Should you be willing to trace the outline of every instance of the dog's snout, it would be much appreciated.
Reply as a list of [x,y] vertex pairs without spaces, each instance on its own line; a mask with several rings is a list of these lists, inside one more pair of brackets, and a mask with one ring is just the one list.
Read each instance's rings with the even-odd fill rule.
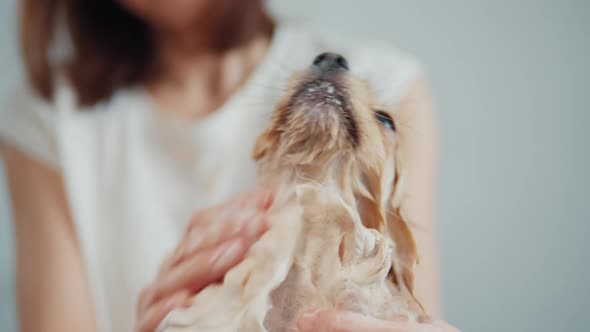
[[331,72],[346,71],[349,69],[347,60],[343,56],[339,54],[326,52],[319,55],[315,58],[313,62],[313,66],[317,68],[323,72]]

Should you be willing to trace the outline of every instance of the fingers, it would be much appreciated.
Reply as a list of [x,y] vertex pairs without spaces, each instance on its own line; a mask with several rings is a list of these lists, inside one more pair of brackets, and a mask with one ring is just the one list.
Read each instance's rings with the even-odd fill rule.
[[205,249],[186,259],[166,273],[163,273],[156,281],[154,286],[155,292],[152,296],[156,299],[183,289],[187,289],[193,293],[198,291],[209,284],[221,279],[229,269],[241,261],[249,246],[242,238],[237,237],[229,240],[213,248]]
[[206,231],[194,227],[193,232],[198,233],[194,236],[189,236],[182,241],[172,255],[164,261],[159,270],[158,275],[166,273],[172,269],[202,252],[209,250],[226,241],[233,238],[241,238],[248,248],[268,229],[268,225],[266,215],[262,212],[242,216],[229,222],[240,224],[240,228],[236,227],[224,234],[220,235],[215,239],[216,235],[209,238],[205,238],[201,240],[198,238],[205,236]]
[[233,237],[237,236],[241,236],[247,239],[253,238],[261,229],[265,227],[266,221],[265,210],[252,209],[250,210],[242,210],[211,221],[217,224],[208,226],[197,226],[192,228],[188,231],[187,235],[183,241],[187,243],[180,255],[179,259],[182,260],[184,257],[189,256],[200,249],[209,247]]
[[213,248],[206,249],[163,274],[150,286],[145,288],[140,295],[138,302],[138,316],[141,320],[138,324],[138,331],[145,331],[139,328],[147,326],[153,329],[160,322],[166,314],[176,307],[186,304],[191,295],[210,284],[222,278],[228,270],[241,261],[247,250],[248,245],[242,238],[233,238]]
[[162,264],[154,283],[147,287],[141,292],[138,302],[138,318],[137,331],[153,331],[164,317],[174,308],[186,304],[191,296],[206,286],[223,278],[226,272],[241,261],[249,248],[268,228],[265,214],[272,203],[273,196],[269,191],[244,194],[230,201],[197,213],[192,219],[183,238],[175,250]]
[[219,243],[237,235],[242,235],[246,237],[251,237],[258,233],[263,221],[265,214],[272,203],[273,196],[270,192],[262,191],[264,192],[248,193],[240,196],[226,203],[205,210],[197,214],[193,217],[182,241],[188,243],[180,254],[180,259],[187,255],[190,255],[201,248],[205,248]]
[[298,322],[298,328],[303,332],[310,332],[314,331],[321,332],[353,332],[360,331],[383,332],[391,332],[396,330],[391,330],[389,326],[371,318],[362,315],[346,312],[342,312],[334,310],[322,310],[304,314]]
[[176,308],[188,306],[189,292],[179,292],[168,298],[163,299],[151,306],[141,315],[136,327],[136,332],[154,332],[158,326],[170,311],[174,310]]
[[211,219],[220,213],[237,210],[238,211],[242,211],[249,208],[254,208],[258,210],[268,210],[272,203],[274,198],[272,191],[268,190],[259,190],[261,191],[243,193],[227,201],[202,210],[196,213],[190,220],[187,231],[194,227],[197,227],[201,225],[207,226]]
[[437,326],[412,322],[407,320],[393,321],[384,321],[360,314],[331,309],[327,309],[307,313],[302,315],[297,324],[297,326],[301,332],[357,332],[361,331],[370,332],[447,332]]
[[260,237],[268,227],[266,220],[266,212],[272,203],[273,196],[270,190],[243,194],[225,203],[201,211],[194,215],[189,224],[182,239],[172,254],[168,256],[160,266],[159,274],[163,273],[199,251],[206,248],[211,247],[236,236],[241,236],[250,244]]

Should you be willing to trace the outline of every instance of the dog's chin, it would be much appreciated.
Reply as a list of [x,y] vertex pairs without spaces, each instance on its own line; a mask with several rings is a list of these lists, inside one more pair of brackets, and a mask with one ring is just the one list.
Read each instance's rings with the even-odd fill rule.
[[[315,79],[302,84],[289,100],[287,108],[287,112],[283,113],[283,138],[288,142],[298,142],[303,144],[300,148],[307,149],[316,154],[318,149],[330,152],[334,149],[346,149],[353,146],[356,142],[357,130],[348,98],[339,85],[333,82],[322,79]],[[297,149],[299,153],[304,151]]]
[[297,165],[321,165],[352,149],[347,129],[339,109],[325,105],[316,105],[312,107],[305,106],[293,111],[290,118],[287,126],[282,132],[279,139],[279,147],[276,152],[280,155],[280,159],[286,164]]
[[307,104],[308,106],[319,105],[329,106],[342,111],[346,110],[349,106],[348,99],[340,82],[323,78],[319,78],[306,81],[302,84],[300,86],[297,92],[291,97],[291,102],[296,104],[299,103]]

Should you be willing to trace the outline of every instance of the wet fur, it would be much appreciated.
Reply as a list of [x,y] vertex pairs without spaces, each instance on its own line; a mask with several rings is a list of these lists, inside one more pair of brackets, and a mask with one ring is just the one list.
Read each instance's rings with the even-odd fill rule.
[[253,158],[258,161],[259,179],[262,186],[274,187],[277,194],[268,216],[270,228],[250,249],[243,261],[227,273],[222,283],[210,285],[194,296],[192,306],[168,318],[166,331],[249,331],[296,331],[296,319],[305,309],[330,307],[358,312],[384,319],[406,316],[413,320],[425,317],[422,308],[413,295],[413,270],[417,260],[417,252],[411,232],[400,211],[404,203],[403,194],[404,167],[396,133],[376,120],[375,110],[386,111],[395,119],[395,114],[378,104],[367,83],[348,74],[328,75],[309,69],[293,75],[286,93],[273,114],[268,127],[259,137],[253,151]]
[[[370,228],[390,237],[394,244],[395,252],[389,273],[389,281],[409,300],[409,307],[420,315],[424,315],[423,309],[413,294],[414,279],[413,270],[418,259],[416,246],[410,229],[400,212],[403,201],[403,166],[396,133],[376,121],[374,114],[376,110],[388,112],[393,119],[396,114],[378,104],[367,83],[348,75],[340,75],[328,79],[335,92],[329,96],[321,96],[321,92],[309,91],[310,87],[318,87],[317,81],[324,82],[324,78],[316,77],[311,73],[304,71],[294,75],[287,93],[272,117],[271,125],[260,135],[252,155],[259,162],[260,178],[268,185],[292,186],[296,183],[311,182],[324,186],[336,188],[347,205],[354,207],[365,227]],[[330,210],[330,206],[324,206],[324,214],[338,213]],[[330,103],[325,100],[334,98],[337,102]]]

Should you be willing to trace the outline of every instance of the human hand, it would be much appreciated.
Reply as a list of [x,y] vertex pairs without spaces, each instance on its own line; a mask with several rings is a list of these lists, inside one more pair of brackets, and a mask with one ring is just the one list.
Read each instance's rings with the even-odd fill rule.
[[249,248],[267,229],[267,223],[265,215],[272,202],[272,195],[268,192],[255,192],[241,195],[233,199],[219,205],[199,211],[192,217],[182,239],[171,255],[167,257],[161,266],[157,276],[153,282],[142,290],[137,305],[137,313],[136,332],[154,332],[159,325],[169,312],[176,308],[190,306],[190,298],[200,290],[223,278],[226,272],[241,261]]
[[297,326],[300,332],[395,332],[460,332],[459,330],[442,321],[438,321],[431,323],[423,323],[411,322],[407,320],[384,321],[360,314],[332,309],[324,309],[303,314],[298,321]]

